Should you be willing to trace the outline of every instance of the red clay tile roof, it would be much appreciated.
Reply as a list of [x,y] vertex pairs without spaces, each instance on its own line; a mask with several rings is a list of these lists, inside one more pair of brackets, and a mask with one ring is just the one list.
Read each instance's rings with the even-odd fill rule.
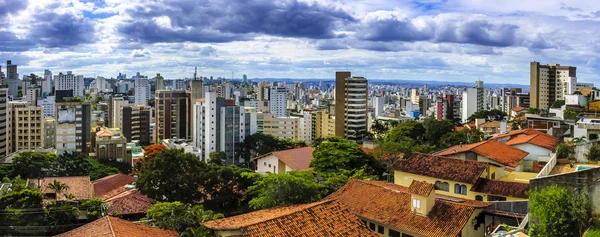
[[135,223],[113,217],[107,216],[72,230],[56,236],[57,237],[134,237],[177,237],[178,235],[174,230],[166,230],[158,228]]
[[509,132],[505,134],[501,134],[492,138],[492,139],[496,139],[508,137],[514,137],[522,135],[530,135],[543,133],[543,132],[536,130],[532,128],[528,128],[526,129],[514,130]]
[[442,179],[465,183],[474,184],[481,175],[487,168],[489,164],[484,162],[442,157],[437,155],[433,155],[420,153],[414,153],[411,157],[405,160],[400,160],[394,163],[392,167],[395,170],[415,174]]
[[554,152],[556,148],[560,142],[561,141],[557,138],[548,134],[542,133],[538,133],[538,134],[519,136],[513,138],[507,142],[505,143],[508,145],[512,145],[528,143],[541,147],[545,148]]
[[325,198],[325,200],[336,200],[346,205],[351,212],[360,217],[371,221],[390,226],[394,229],[413,235],[424,236],[458,236],[462,229],[468,222],[475,209],[489,206],[489,204],[477,201],[468,201],[457,198],[450,198],[443,196],[437,196],[435,204],[427,216],[414,214],[411,209],[411,195],[407,192],[407,188],[402,186],[380,181],[374,181],[352,180],[337,191]]
[[152,206],[153,200],[148,197],[144,195],[137,189],[133,189],[126,191],[105,200],[105,201],[108,206],[108,215],[115,215],[122,214],[120,215],[141,214],[146,213],[148,209]]
[[379,235],[369,229],[343,205],[338,202],[329,200],[313,203],[267,209],[222,219],[206,222],[204,226],[214,230],[240,230],[243,236],[267,237],[272,236],[367,236],[378,237]]
[[309,170],[310,168],[309,166],[313,158],[312,154],[315,148],[309,147],[298,148],[292,149],[273,152],[267,154],[253,159],[259,159],[267,157],[273,155],[283,162],[289,167],[293,170],[301,171],[304,170]]
[[27,179],[27,186],[33,187],[40,188],[41,192],[45,194],[55,194],[55,191],[47,187],[51,183],[55,180],[67,185],[69,188],[56,197],[58,201],[59,200],[66,200],[63,194],[72,194],[75,198],[75,200],[86,200],[92,198],[93,189],[90,180],[90,176],[74,176],[70,177],[47,177],[39,179]]
[[517,112],[519,112],[524,110],[527,109],[521,106],[518,106],[514,108],[513,107],[512,111]]
[[470,191],[472,191],[495,195],[508,197],[527,198],[526,192],[529,190],[529,184],[525,183],[513,182],[494,180],[484,178],[480,178],[473,186]]
[[464,145],[459,145],[452,147],[435,154],[442,156],[451,156],[459,154],[466,152],[473,152],[478,154],[491,160],[507,166],[514,167],[519,166],[520,161],[526,157],[529,153],[502,143],[496,140],[491,139],[477,143]]
[[124,186],[132,183],[136,181],[136,178],[128,175],[122,174],[115,174],[93,181],[94,193],[94,197],[98,197],[105,200],[111,197],[120,193],[129,190]]
[[434,189],[434,184],[431,184],[426,182],[413,180],[411,184],[408,189],[408,192],[414,194],[422,196],[429,196],[430,194]]
[[362,151],[366,153],[367,154],[374,154],[376,151],[376,149],[374,149],[368,148],[363,146],[365,145],[361,145],[360,147]]

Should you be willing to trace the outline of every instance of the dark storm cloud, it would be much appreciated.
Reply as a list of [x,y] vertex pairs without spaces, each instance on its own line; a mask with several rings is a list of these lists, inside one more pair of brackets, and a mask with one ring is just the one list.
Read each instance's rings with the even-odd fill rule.
[[25,0],[16,0],[18,1],[10,0],[0,0],[0,22],[2,22],[2,19],[8,15],[9,14],[14,14],[22,10],[27,7],[29,1]]
[[416,28],[411,22],[403,20],[391,19],[384,19],[386,20],[381,20],[369,22],[362,27],[357,33],[357,37],[360,39],[370,41],[404,41],[409,42],[431,40],[434,35],[434,29],[429,28],[421,30]]
[[68,14],[57,14],[53,12],[45,12],[34,15],[35,22],[31,26],[29,33],[28,38],[35,41],[38,46],[53,48],[58,47],[69,47],[81,44],[90,43],[94,41],[94,23],[86,18],[81,18]]
[[30,41],[25,39],[20,39],[15,36],[12,32],[4,31],[0,31],[0,52],[20,52],[29,50],[33,45],[34,44]]
[[[287,37],[298,37],[318,39],[335,37],[333,31],[347,22],[355,22],[354,18],[344,11],[315,4],[310,4],[293,0],[280,1],[262,0],[232,0],[228,1],[212,0],[199,2],[188,0],[176,0],[159,4],[155,3],[137,7],[128,11],[132,19],[119,26],[119,32],[130,40],[150,43],[161,42],[181,42],[185,41],[200,42],[227,42],[239,40],[246,40],[257,34],[262,34]],[[151,18],[168,16],[172,25],[170,29],[160,27]]]

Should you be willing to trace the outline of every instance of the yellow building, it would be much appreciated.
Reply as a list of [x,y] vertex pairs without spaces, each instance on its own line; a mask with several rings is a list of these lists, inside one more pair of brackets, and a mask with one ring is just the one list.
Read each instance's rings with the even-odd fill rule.
[[26,151],[31,151],[43,147],[44,137],[42,132],[44,127],[42,122],[43,114],[43,107],[31,106],[25,101],[12,101],[8,103],[9,130],[8,128],[9,140],[8,147],[9,152]]
[[278,138],[283,139],[290,139],[296,141],[302,140],[301,131],[301,118],[297,117],[275,117],[275,115],[270,113],[257,113],[257,122],[258,126],[257,131],[259,133],[271,135]]
[[476,237],[485,236],[485,220],[480,215],[490,204],[483,202],[450,197],[437,194],[434,190],[434,185],[426,182],[413,181],[407,186],[403,186],[380,181],[352,180],[331,195],[327,196],[324,200],[334,200],[343,204],[369,228],[383,237],[429,236],[434,237],[449,236]]
[[524,182],[520,182],[497,180],[506,175],[503,167],[498,167],[489,163],[470,160],[464,160],[419,153],[415,153],[409,159],[397,161],[393,166],[394,172],[394,183],[403,186],[409,186],[414,181],[422,181],[435,185],[436,193],[444,195],[472,200],[487,201],[496,201],[527,200],[526,192],[529,190],[529,184]]
[[127,151],[127,141],[125,137],[121,134],[119,128],[101,128],[95,135],[95,150],[96,158],[99,159],[114,160],[131,164],[131,156],[128,156]]
[[314,139],[323,139],[331,136],[335,136],[335,117],[324,110],[320,110],[322,111],[313,112],[313,123]]

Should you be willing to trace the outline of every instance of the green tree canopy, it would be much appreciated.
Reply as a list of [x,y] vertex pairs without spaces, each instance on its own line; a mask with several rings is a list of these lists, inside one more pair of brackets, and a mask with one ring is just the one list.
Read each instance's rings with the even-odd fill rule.
[[445,134],[441,136],[440,143],[440,148],[445,149],[456,145],[465,144],[470,144],[479,142],[484,140],[485,134],[478,129],[474,128],[469,129],[465,128],[463,130],[456,132],[456,131]]
[[534,220],[531,223],[531,232],[532,236],[556,237],[563,236],[582,236],[584,230],[591,211],[591,207],[588,198],[587,190],[580,190],[580,194],[569,191],[567,188],[558,187],[557,185],[553,185],[544,189],[531,191],[529,194],[529,209],[531,216]]
[[29,152],[23,152],[14,158],[13,165],[14,176],[19,176],[27,178],[39,178],[49,176],[54,176],[57,159],[56,155],[51,153]]
[[151,198],[161,201],[180,201],[186,203],[193,203],[198,202],[205,198],[200,191],[201,186],[206,177],[207,165],[200,161],[198,157],[190,153],[186,153],[181,149],[169,149],[160,151],[155,157],[143,163],[140,172],[137,182],[137,186],[141,192]]
[[251,176],[242,175],[243,173],[254,172],[254,171],[246,168],[242,168],[232,165],[227,166],[209,165],[207,173],[207,179],[203,182],[203,186],[205,195],[211,197],[202,204],[207,208],[213,210],[217,210],[226,214],[239,210],[243,205],[247,204],[247,190],[255,181],[255,177]]
[[357,170],[367,167],[367,173],[372,174],[381,175],[383,167],[381,163],[380,163],[371,156],[367,154],[362,150],[360,148],[358,144],[350,142],[347,140],[335,137],[333,137],[322,143],[313,151],[313,158],[310,164],[311,168],[318,172],[329,173],[335,172],[341,169],[350,171]]
[[306,142],[302,141],[297,142],[289,139],[280,139],[270,135],[257,133],[246,137],[236,148],[236,154],[237,154],[244,159],[246,163],[249,163],[251,158],[269,153],[275,151],[297,148],[307,146]]
[[207,163],[213,165],[224,165],[225,159],[226,159],[226,155],[224,152],[214,151],[216,152],[211,152],[209,155],[209,159]]
[[175,230],[179,233],[182,234],[186,232],[195,232],[193,233],[203,232],[208,236],[208,231],[201,224],[207,221],[224,217],[222,216],[224,215],[215,213],[209,210],[205,210],[201,205],[184,204],[180,202],[156,202],[147,212],[146,217],[141,220],[142,223],[165,229],[170,229]]
[[[261,209],[290,204],[297,204],[314,202],[320,200],[326,192],[326,185],[315,183],[315,177],[313,172],[309,171],[300,172],[296,171],[292,171],[284,174],[270,174],[261,176],[247,191],[253,196],[249,203],[252,208],[257,209]],[[252,176],[260,176],[259,174],[246,173],[245,175]]]
[[453,132],[455,129],[453,122],[449,120],[443,120],[439,121],[433,118],[429,118],[424,120],[423,125],[425,129],[425,134],[424,139],[430,144],[434,146],[439,146],[440,138],[444,135]]
[[551,108],[561,108],[564,104],[565,106],[565,100],[557,100],[553,102],[551,106]]
[[504,112],[500,110],[494,109],[492,110],[481,110],[475,113],[468,117],[468,121],[473,121],[476,119],[484,119],[487,121],[501,121],[508,115]]

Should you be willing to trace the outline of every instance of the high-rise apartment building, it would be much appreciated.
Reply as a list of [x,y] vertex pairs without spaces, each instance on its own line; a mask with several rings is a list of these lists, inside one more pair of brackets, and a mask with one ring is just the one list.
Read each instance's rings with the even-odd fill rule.
[[122,108],[130,105],[130,103],[127,97],[113,97],[111,100],[111,104],[109,108],[109,121],[105,121],[110,123],[104,123],[109,125],[112,128],[117,128],[124,129],[121,127],[122,117]]
[[8,153],[8,141],[9,143],[8,134],[8,124],[9,126],[7,106],[8,100],[8,89],[4,88],[1,89],[0,90],[0,157],[4,157],[9,154]]
[[361,143],[367,130],[368,119],[367,115],[368,111],[367,102],[368,104],[368,82],[366,78],[362,77],[351,77],[351,72],[336,72],[335,107],[335,124],[336,122],[335,130],[336,136],[344,137],[349,140]]
[[190,95],[184,91],[178,90],[174,91],[164,90],[160,90],[156,92],[155,117],[155,134],[154,138],[156,143],[164,139],[176,138],[189,140],[192,136],[191,131],[191,114]]
[[135,105],[146,106],[148,105],[148,101],[150,98],[151,89],[150,86],[147,76],[143,76],[138,72],[133,78],[135,85]]
[[43,135],[43,148],[48,148],[55,147],[56,143],[56,120],[52,117],[45,117],[43,121],[43,132],[42,137]]
[[138,141],[139,145],[145,146],[151,143],[150,123],[151,119],[151,112],[149,108],[141,106],[123,106],[122,109],[122,118],[120,121],[120,125],[122,134],[127,140],[127,142]]
[[70,71],[68,71],[67,74],[60,73],[54,77],[55,85],[55,90],[69,90],[73,92],[73,96],[76,97],[84,96],[84,79],[83,75],[75,75]]
[[374,111],[375,114],[374,115],[375,118],[379,116],[383,116],[384,114],[384,105],[385,97],[379,96],[375,97],[372,97],[373,101]]
[[8,96],[12,98],[17,98],[18,92],[18,86],[19,82],[18,77],[17,65],[13,64],[11,60],[7,60],[7,69],[6,67],[7,72],[5,80],[5,82],[8,86]]
[[44,130],[43,117],[43,107],[32,106],[26,101],[12,101],[8,103],[8,119],[9,123],[8,130],[8,152],[11,153],[19,151],[31,151],[43,147],[44,143],[43,128]]
[[320,110],[312,113],[312,121],[311,125],[312,127],[312,131],[311,135],[313,141],[326,138],[331,136],[335,136],[335,117],[324,110]]
[[270,113],[275,115],[277,117],[286,117],[287,115],[287,88],[283,87],[270,87],[269,90]]
[[246,135],[245,116],[245,112],[244,108],[240,106],[236,106],[234,100],[217,97],[216,92],[207,92],[205,97],[196,101],[195,106],[193,120],[193,137],[194,145],[201,150],[200,158],[204,161],[208,160],[210,152],[224,152],[226,157],[225,164],[239,164],[240,160],[235,157],[235,149],[238,144],[243,141]]
[[53,87],[52,86],[52,78],[53,76],[51,71],[47,69],[44,72],[44,79],[42,83],[42,94],[45,96],[50,95],[52,92]]
[[164,90],[165,86],[164,88],[164,78],[159,74],[161,73],[157,73],[156,77],[155,78],[155,91]]
[[57,119],[56,132],[56,149],[57,154],[62,154],[68,152],[77,152],[88,153],[87,143],[91,141],[91,104],[88,102],[75,102],[65,101],[57,97],[55,113],[55,118]]
[[575,90],[577,85],[576,72],[576,67],[568,66],[562,66],[559,64],[549,64],[543,65],[535,61],[530,63],[530,106],[533,108],[549,108],[555,100],[564,100],[565,95],[572,94]]
[[467,123],[468,117],[477,112],[485,109],[484,98],[485,95],[484,90],[484,86],[482,81],[477,81],[475,87],[471,88],[467,88],[467,90],[463,92],[462,99],[462,121]]

